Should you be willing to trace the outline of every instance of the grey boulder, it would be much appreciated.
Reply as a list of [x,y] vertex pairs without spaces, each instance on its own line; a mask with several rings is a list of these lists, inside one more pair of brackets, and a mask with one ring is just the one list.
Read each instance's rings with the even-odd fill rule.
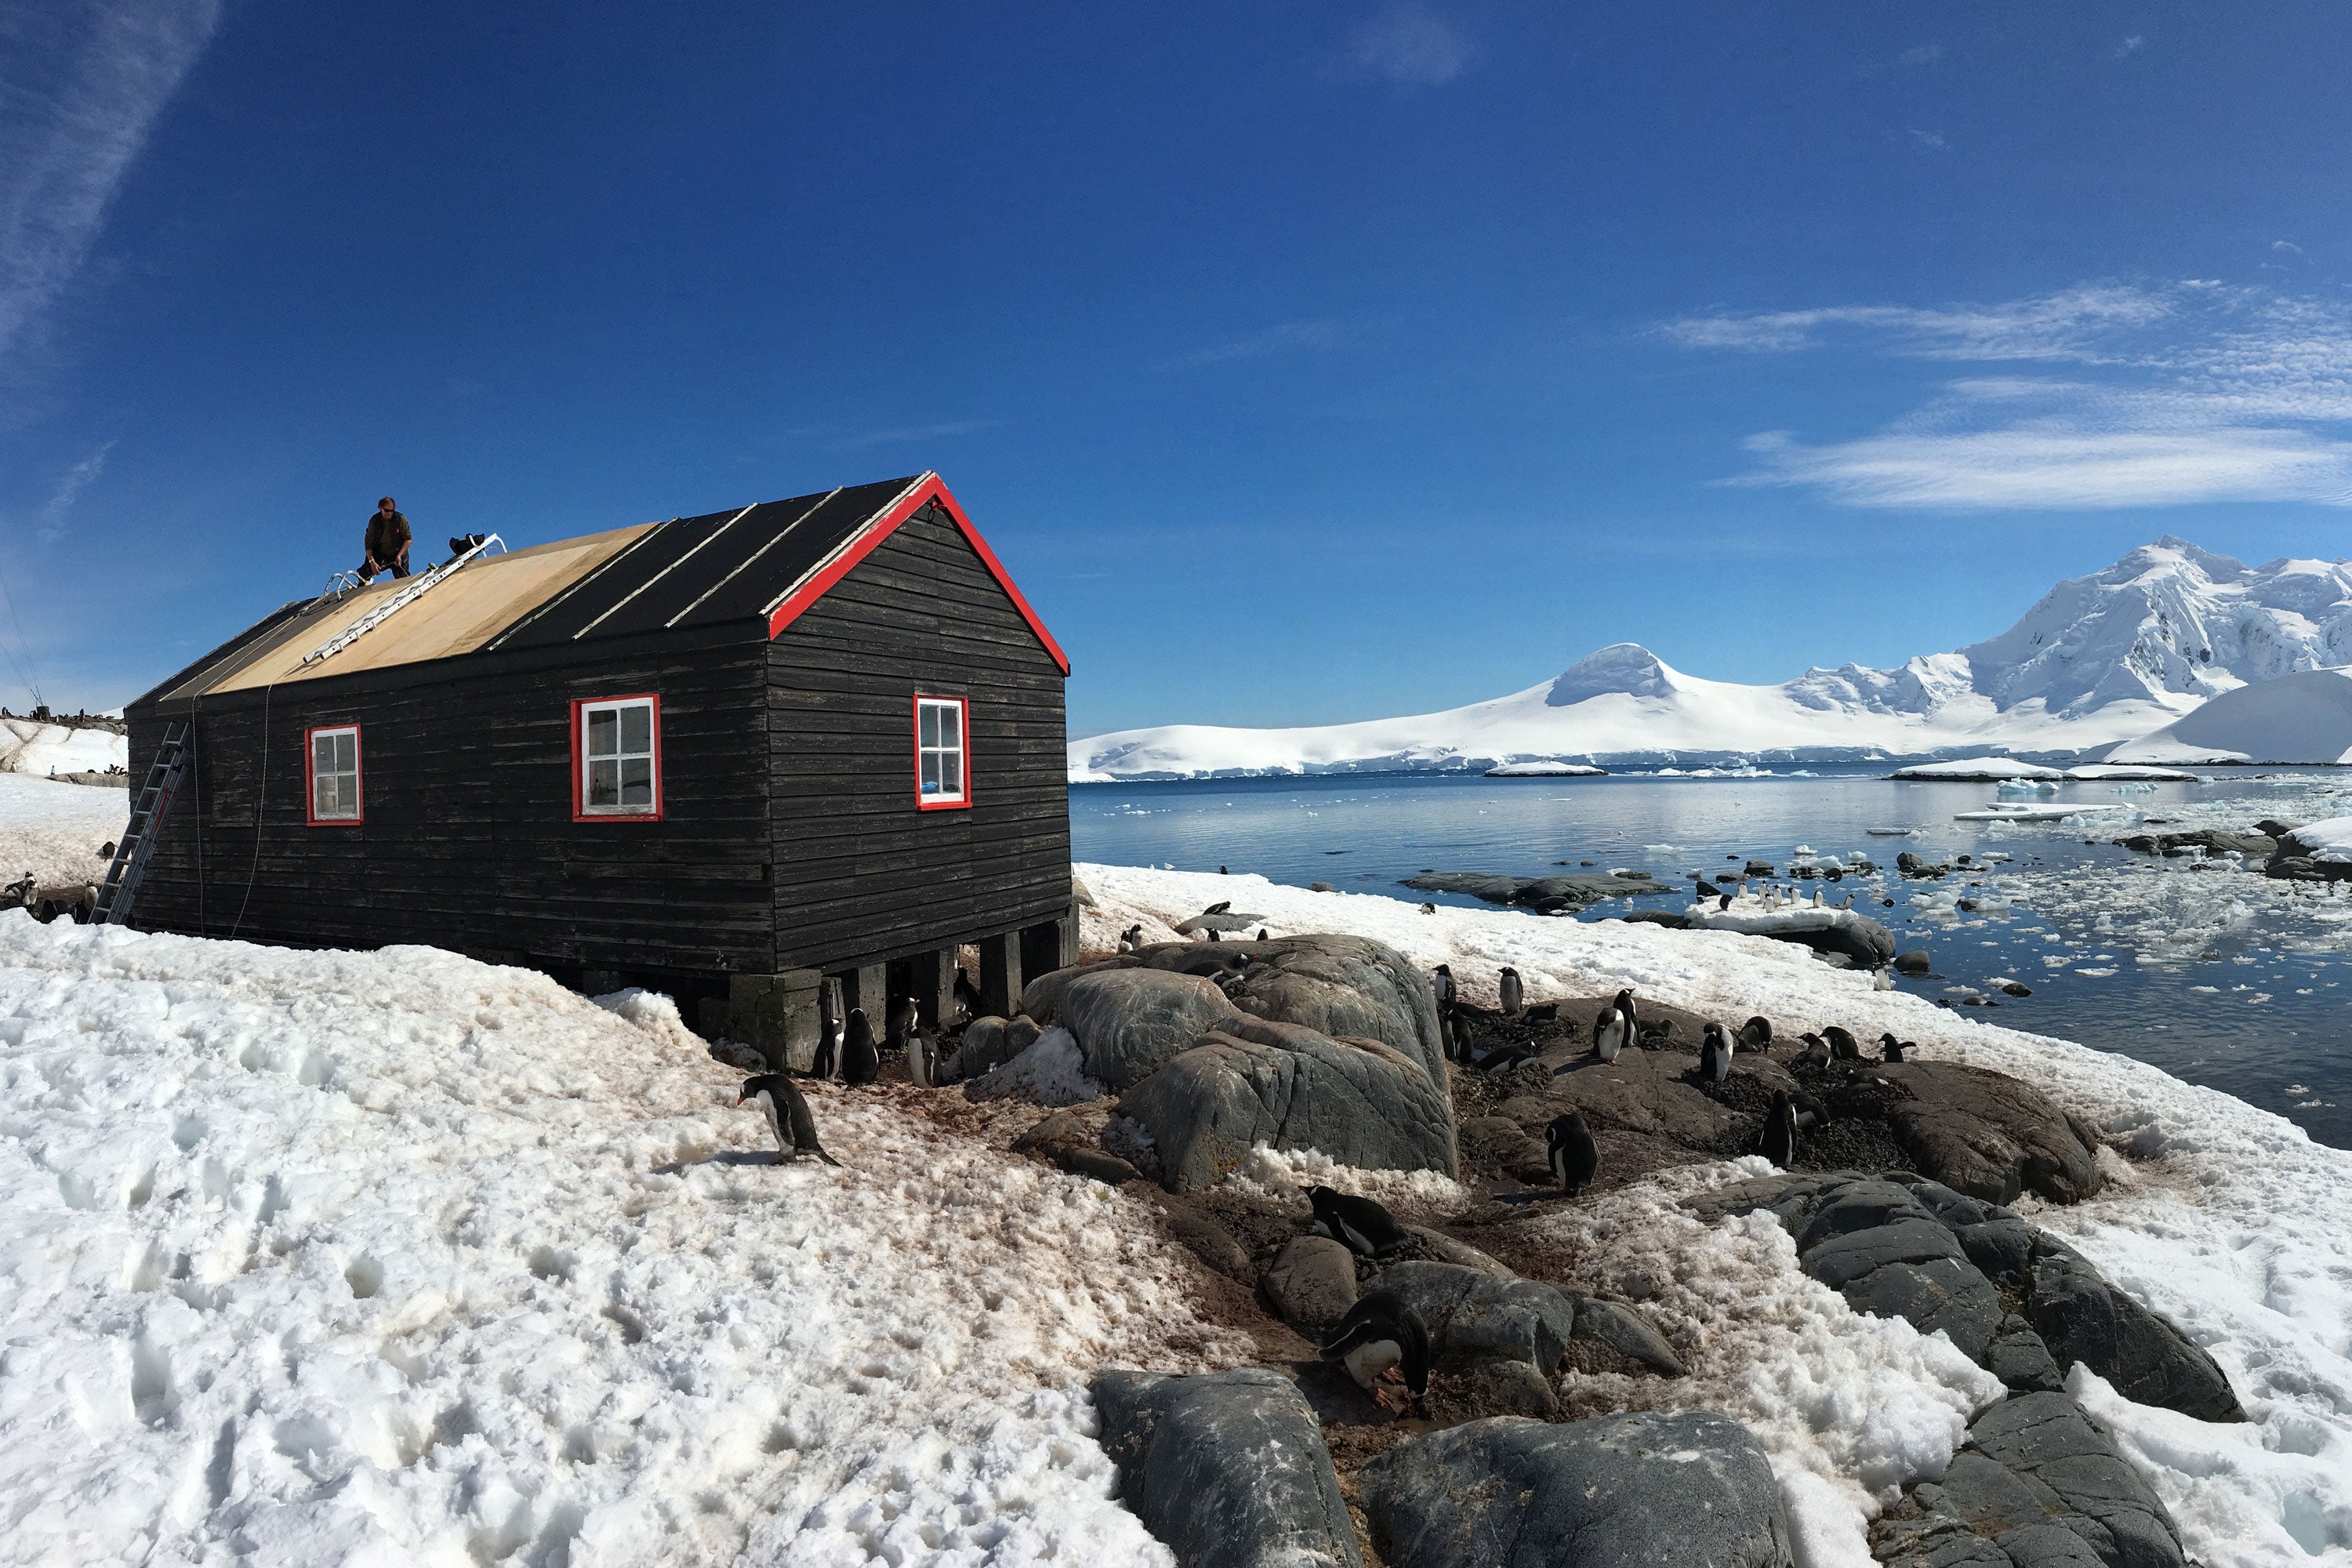
[[1286,1243],[1267,1269],[1262,1284],[1265,1294],[1285,1321],[1297,1326],[1321,1327],[1336,1323],[1357,1300],[1359,1294],[1354,1255],[1344,1243],[1319,1236],[1301,1236]]
[[1711,1568],[1790,1568],[1792,1560],[1786,1520],[1769,1464],[1745,1427],[1714,1412],[1687,1411],[1672,1414],[1639,1413],[1561,1425],[1507,1416],[1479,1420],[1405,1443],[1365,1466],[1359,1475],[1362,1503],[1376,1549],[1391,1568],[1647,1568],[1665,1564],[1707,1564]]
[[1160,1160],[1163,1183],[1176,1192],[1213,1185],[1262,1142],[1279,1149],[1313,1149],[1359,1168],[1457,1172],[1453,1110],[1441,1077],[1433,1081],[1416,1061],[1376,1039],[1329,1037],[1300,1026],[1228,1016],[1220,1026],[1122,1095],[1118,1110],[1149,1131]]
[[1094,1386],[1104,1447],[1119,1468],[1121,1493],[1143,1524],[1187,1568],[1361,1568],[1355,1531],[1314,1412],[1294,1383],[1268,1370],[1250,1368],[1177,1378],[1116,1370],[1098,1374]]
[[2059,1364],[2081,1361],[2136,1403],[2165,1406],[2207,1422],[2243,1421],[2246,1415],[2228,1380],[2210,1355],[2164,1318],[2112,1286],[2084,1261],[2067,1251],[2049,1250],[2034,1263],[2024,1312]]
[[1097,966],[1077,974],[1062,989],[1055,1005],[1055,1020],[1076,1037],[1089,1077],[1114,1090],[1126,1089],[1150,1075],[1192,1044],[1199,1035],[1234,1010],[1222,991],[1207,977],[1146,969]]
[[1155,970],[1213,972],[1225,976],[1224,988],[1234,1009],[1257,1018],[1304,1026],[1328,1037],[1379,1040],[1419,1065],[1433,1082],[1444,1083],[1444,1051],[1431,984],[1423,972],[1394,949],[1371,939],[1349,935],[1305,934],[1261,942],[1169,943],[1147,948],[1128,961]]
[[1547,1377],[1558,1372],[1575,1329],[1576,1303],[1553,1286],[1524,1279],[1505,1280],[1478,1270],[1444,1263],[1411,1261],[1393,1264],[1383,1272],[1381,1282],[1413,1309],[1428,1330],[1433,1357],[1441,1363],[1496,1357],[1527,1363]]
[[1976,1449],[2045,1496],[2044,1507],[2056,1521],[2085,1542],[2109,1568],[2180,1568],[2184,1558],[2176,1527],[2165,1507],[2134,1468],[2119,1455],[2105,1430],[2063,1394],[2041,1393],[2013,1396],[1989,1408],[1972,1425],[1969,1435]]

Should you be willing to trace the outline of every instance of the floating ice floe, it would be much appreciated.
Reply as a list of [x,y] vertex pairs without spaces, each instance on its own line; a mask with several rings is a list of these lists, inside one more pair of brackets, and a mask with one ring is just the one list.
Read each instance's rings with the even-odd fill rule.
[[2061,769],[2029,763],[2004,757],[1989,757],[1971,759],[1958,759],[1908,765],[1894,771],[1885,776],[1893,780],[1958,782],[1993,782],[2020,779],[2063,779],[2065,775]]
[[1979,810],[1953,814],[1955,821],[1982,822],[2003,821],[2057,821],[2070,816],[2129,809],[2120,803],[2057,803],[2037,804],[2000,802],[1996,801]]

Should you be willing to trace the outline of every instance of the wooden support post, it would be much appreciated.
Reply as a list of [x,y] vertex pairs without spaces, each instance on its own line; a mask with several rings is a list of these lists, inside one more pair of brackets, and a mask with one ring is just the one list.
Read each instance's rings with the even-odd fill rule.
[[849,1010],[863,1009],[878,1040],[885,1031],[887,1015],[887,965],[879,963],[862,966],[841,973],[843,1016],[845,1026]]
[[791,970],[776,975],[731,974],[730,980],[727,1034],[733,1039],[761,1050],[772,1070],[807,1070],[813,1064],[819,1037],[819,991],[824,976],[813,970]]
[[919,1020],[924,1026],[937,1029],[954,1014],[955,949],[951,947],[918,954],[912,962],[914,979],[912,991],[917,1002]]
[[984,937],[978,942],[981,957],[980,986],[983,1014],[1009,1018],[1017,1012],[1023,987],[1022,937],[1018,931]]
[[1081,904],[1075,896],[1069,904],[1066,915],[1061,926],[1059,948],[1059,965],[1064,968],[1076,964],[1079,960],[1081,949]]

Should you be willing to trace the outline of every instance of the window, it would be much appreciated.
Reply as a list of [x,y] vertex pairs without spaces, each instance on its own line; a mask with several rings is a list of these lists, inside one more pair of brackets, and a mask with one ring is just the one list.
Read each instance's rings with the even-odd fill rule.
[[308,793],[308,820],[310,825],[359,824],[362,819],[360,777],[359,730],[356,725],[310,728],[305,731]]
[[940,809],[970,805],[970,795],[966,766],[967,702],[962,699],[918,696],[915,700],[916,750],[918,804],[921,809]]
[[604,700],[575,701],[573,705],[574,820],[595,818],[658,820],[662,813],[659,747],[659,697],[641,695]]

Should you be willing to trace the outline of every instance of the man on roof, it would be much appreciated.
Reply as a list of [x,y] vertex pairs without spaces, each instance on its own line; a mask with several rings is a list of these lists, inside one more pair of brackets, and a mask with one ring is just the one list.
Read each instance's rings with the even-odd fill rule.
[[394,498],[388,495],[380,499],[378,510],[367,521],[364,537],[365,560],[358,574],[363,582],[371,581],[380,573],[388,569],[396,580],[411,574],[408,562],[412,531],[406,518],[395,508]]

